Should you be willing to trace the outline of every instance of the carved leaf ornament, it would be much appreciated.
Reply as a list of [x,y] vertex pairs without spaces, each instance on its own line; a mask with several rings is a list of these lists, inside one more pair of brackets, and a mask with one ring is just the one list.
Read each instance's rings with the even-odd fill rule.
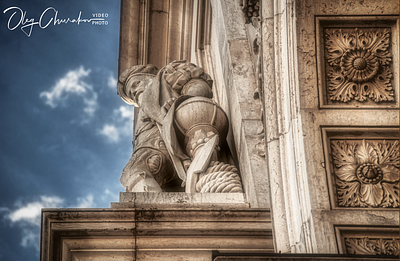
[[388,49],[390,42],[390,29],[380,28],[378,29],[356,29],[352,30],[334,29],[326,31],[326,39],[325,43],[326,49],[326,58],[328,63],[331,67],[328,72],[328,87],[330,100],[336,101],[347,102],[353,99],[362,102],[369,98],[376,102],[389,101],[394,101],[394,93],[391,82],[392,74],[390,71],[389,64],[391,60],[391,55]]
[[377,207],[392,208],[399,207],[399,141],[382,142],[372,141],[371,142],[363,140],[360,144],[354,142],[340,141],[332,141],[331,143],[333,162],[335,167],[335,171],[338,200],[339,207]]
[[366,237],[364,238],[346,238],[345,240],[347,252],[348,254],[367,255],[378,255],[399,256],[399,238],[380,238],[370,239]]

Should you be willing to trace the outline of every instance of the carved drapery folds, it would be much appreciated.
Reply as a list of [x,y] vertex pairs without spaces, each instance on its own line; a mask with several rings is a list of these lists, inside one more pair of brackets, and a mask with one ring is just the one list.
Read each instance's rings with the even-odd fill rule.
[[376,255],[399,256],[399,238],[372,238],[365,237],[361,238],[345,238],[346,250],[348,254],[363,255]]
[[390,68],[391,59],[390,40],[391,35],[390,29],[386,28],[336,29],[325,29],[325,56],[327,63],[327,75],[329,99],[333,101],[346,102],[354,100],[361,102],[365,101],[369,98],[375,102],[394,101],[394,93],[391,81],[392,75]]
[[399,141],[395,140],[385,141],[386,140],[374,141],[349,141],[331,140],[331,147],[337,193],[339,207],[368,207],[399,208]]

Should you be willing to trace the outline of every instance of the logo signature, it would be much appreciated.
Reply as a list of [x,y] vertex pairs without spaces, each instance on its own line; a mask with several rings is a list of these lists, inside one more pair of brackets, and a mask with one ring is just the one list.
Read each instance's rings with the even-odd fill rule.
[[[58,25],[63,24],[73,23],[78,25],[82,23],[90,23],[93,25],[107,25],[109,21],[105,21],[108,16],[108,13],[92,13],[92,18],[86,19],[81,18],[82,13],[80,10],[78,17],[73,19],[69,18],[58,18],[58,11],[53,7],[49,7],[43,11],[38,20],[36,20],[33,18],[26,18],[26,14],[27,12],[18,7],[9,7],[3,11],[3,13],[12,12],[8,20],[7,26],[9,30],[16,30],[19,26],[21,30],[29,37],[31,36],[33,28],[36,25],[43,29],[47,28],[51,24],[54,26]],[[43,17],[47,14],[51,14],[51,18],[47,18],[50,16]]]

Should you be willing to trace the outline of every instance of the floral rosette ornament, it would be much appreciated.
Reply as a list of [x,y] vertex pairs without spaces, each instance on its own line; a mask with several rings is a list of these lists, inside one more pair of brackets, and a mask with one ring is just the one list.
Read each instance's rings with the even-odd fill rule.
[[330,100],[336,101],[347,102],[353,99],[362,102],[369,98],[376,102],[387,101],[394,101],[394,93],[391,82],[392,74],[389,67],[389,63],[391,60],[391,55],[388,49],[390,42],[390,33],[389,29],[378,28],[380,29],[356,29],[352,30],[338,29],[326,30],[326,39],[325,43],[326,49],[326,58],[330,68],[328,72],[328,87]]
[[331,144],[333,160],[335,171],[338,200],[339,207],[379,207],[392,208],[399,207],[399,141],[390,142],[384,141],[380,143],[375,141],[370,143],[364,140],[360,144],[343,141],[332,141]]

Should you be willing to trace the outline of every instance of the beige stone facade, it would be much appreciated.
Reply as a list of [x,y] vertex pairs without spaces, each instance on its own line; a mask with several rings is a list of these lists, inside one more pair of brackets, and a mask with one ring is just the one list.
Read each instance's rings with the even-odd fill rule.
[[112,203],[110,209],[80,209],[46,210],[42,211],[42,231],[41,260],[310,260],[361,260],[398,259],[399,250],[399,1],[353,0],[245,0],[241,1],[221,0],[121,0],[121,17],[119,73],[137,64],[155,64],[159,69],[175,60],[187,60],[201,67],[214,80],[213,99],[226,113],[230,123],[227,140],[243,186],[243,193],[121,192],[120,202]]

